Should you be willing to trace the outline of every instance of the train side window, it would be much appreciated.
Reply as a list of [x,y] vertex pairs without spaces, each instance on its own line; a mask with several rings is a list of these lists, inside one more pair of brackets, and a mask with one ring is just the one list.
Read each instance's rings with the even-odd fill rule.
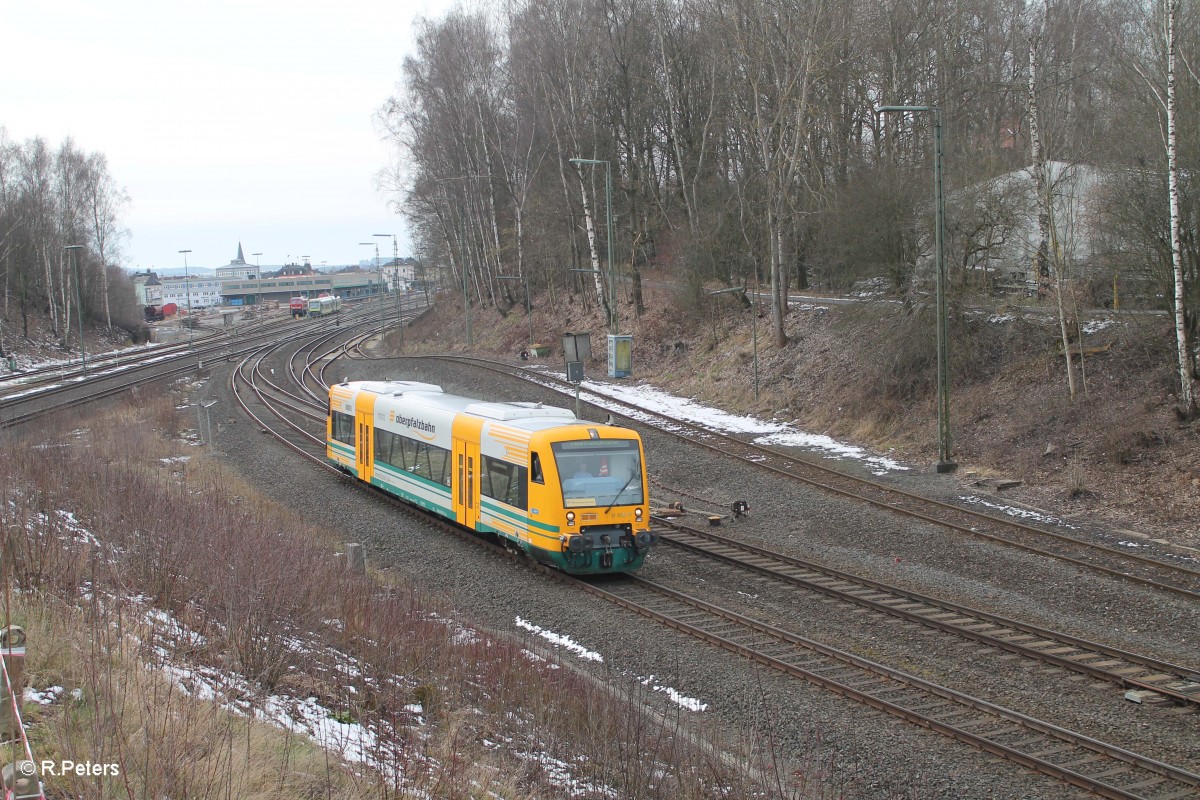
[[429,450],[431,475],[432,479],[448,487],[451,485],[450,467],[451,461],[451,454],[449,450],[433,446],[430,446]]
[[375,429],[376,460],[381,461],[396,467],[396,458],[399,451],[397,437],[393,434],[387,431],[380,429]]
[[438,480],[434,472],[433,454],[438,448],[432,447],[425,443],[418,443],[413,441],[414,457],[414,463],[410,470],[415,474],[433,480]]
[[530,478],[532,482],[544,485],[545,482],[542,470],[541,461],[538,453],[534,452],[531,455]]
[[[483,460],[483,468],[480,475],[480,490],[482,495],[496,499],[502,498],[502,494],[498,494],[493,487],[493,475],[495,471],[495,465],[501,463],[484,455]],[[497,476],[496,486],[503,486],[506,481],[507,475]]]
[[407,471],[416,473],[418,471],[419,461],[418,456],[419,446],[417,442],[408,437],[400,437],[402,450],[401,465]]
[[480,476],[481,493],[485,496],[524,510],[528,508],[527,491],[528,472],[525,467],[498,459],[483,456]]

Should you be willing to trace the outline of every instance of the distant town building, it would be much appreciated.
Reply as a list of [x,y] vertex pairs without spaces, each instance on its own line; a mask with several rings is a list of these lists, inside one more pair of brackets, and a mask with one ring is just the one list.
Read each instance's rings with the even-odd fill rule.
[[181,309],[189,309],[195,310],[220,305],[221,283],[215,276],[177,276],[162,278],[162,304],[174,303]]
[[142,306],[149,305],[163,305],[163,286],[156,274],[148,269],[145,273],[136,273],[131,277],[134,285],[137,304]]
[[292,263],[286,264],[276,271],[271,273],[271,277],[290,277],[310,275],[315,273],[310,263],[306,261],[302,264]]
[[253,304],[269,301],[287,302],[293,297],[315,298],[327,293],[347,300],[378,295],[380,286],[376,274],[354,271],[332,274],[315,272],[303,275],[273,276],[244,281],[228,280],[221,282],[223,304],[234,306]]
[[242,244],[238,243],[237,257],[225,266],[216,268],[214,276],[218,279],[252,279],[258,276],[258,268],[254,265],[248,265],[244,260]]
[[389,291],[397,290],[404,292],[408,290],[415,280],[415,260],[407,258],[402,258],[380,266]]

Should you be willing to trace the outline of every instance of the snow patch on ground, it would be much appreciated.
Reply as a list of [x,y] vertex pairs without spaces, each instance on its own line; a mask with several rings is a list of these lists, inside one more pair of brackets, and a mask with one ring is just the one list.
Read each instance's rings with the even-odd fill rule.
[[[585,380],[581,385],[581,399],[605,408],[605,399],[610,398],[650,411],[682,419],[717,432],[733,434],[750,434],[755,444],[784,446],[806,449],[832,459],[849,459],[861,461],[876,475],[910,469],[897,461],[881,456],[871,455],[863,448],[843,443],[825,435],[808,433],[785,423],[762,420],[752,416],[733,414],[701,404],[692,399],[680,397],[649,385],[621,385]],[[655,418],[646,415],[638,420],[650,425],[670,429]],[[566,377],[560,373],[545,370],[559,377]]]
[[[547,640],[556,646],[566,649],[585,659],[603,663],[604,659],[600,654],[588,650],[567,636],[548,630],[529,622],[519,616],[515,618],[517,627],[527,630]],[[650,687],[652,691],[664,693],[671,701],[688,710],[703,711],[707,709],[707,704],[696,699],[685,696],[674,688],[656,683],[654,675],[647,677],[637,677],[638,682],[644,686]],[[527,651],[523,651],[533,658],[540,661],[545,660]]]
[[525,620],[517,615],[515,623],[518,627],[531,632],[558,647],[564,648],[582,659],[603,663],[604,659],[600,654],[590,650],[576,642],[569,637],[550,631]]
[[969,504],[980,505],[990,509],[999,511],[1004,514],[1015,518],[1035,521],[1071,529],[1076,528],[1059,517],[1027,509],[1023,509],[991,502],[977,496],[961,496],[957,499]]

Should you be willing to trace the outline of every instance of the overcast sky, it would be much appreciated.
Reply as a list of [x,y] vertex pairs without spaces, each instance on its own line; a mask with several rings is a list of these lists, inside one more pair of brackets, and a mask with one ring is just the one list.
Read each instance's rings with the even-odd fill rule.
[[390,255],[392,244],[373,233],[399,234],[401,255],[409,254],[405,227],[376,186],[376,175],[392,159],[373,117],[397,87],[402,60],[411,48],[411,23],[416,16],[440,17],[453,5],[449,0],[336,1],[205,0],[184,4],[146,0],[0,0],[3,40],[0,55],[0,123],[16,142],[40,136],[56,148],[69,135],[81,151],[105,153],[113,179],[126,189],[132,201],[124,220],[131,233],[124,246],[126,267],[182,267],[181,249],[190,249],[188,265],[217,268],[234,259],[240,240],[248,263],[261,250],[261,263],[274,265],[309,256],[314,266],[354,262],[375,252],[358,242],[379,241],[382,255]]

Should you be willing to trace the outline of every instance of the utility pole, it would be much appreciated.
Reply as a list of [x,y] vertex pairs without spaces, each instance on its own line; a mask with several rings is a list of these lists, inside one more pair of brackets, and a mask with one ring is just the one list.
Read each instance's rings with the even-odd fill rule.
[[[384,283],[382,270],[379,262],[378,249],[377,247],[376,252],[377,267],[381,283],[381,293],[380,297],[381,311],[381,326],[383,323],[383,307],[385,303],[386,293],[386,283]],[[394,234],[373,234],[373,236],[383,238],[392,237],[394,245],[394,253],[399,249]],[[393,291],[395,291],[397,282],[396,267],[397,256],[394,256],[392,264],[393,270]],[[397,318],[398,328],[403,324],[400,318],[399,299],[398,294],[395,297],[397,312]],[[381,331],[381,338],[384,334]]]
[[935,267],[937,382],[937,406],[939,458],[935,468],[938,473],[953,472],[957,466],[952,457],[948,364],[947,351],[948,346],[946,298],[946,280],[944,256],[944,202],[942,173],[944,149],[942,127],[941,108],[934,106],[884,106],[879,108],[880,113],[897,112],[927,112],[932,114],[934,125],[934,184],[935,206]]
[[188,271],[187,254],[192,252],[189,248],[177,251],[184,255],[185,277],[185,289],[188,311],[188,349],[191,350],[193,346],[192,338],[193,334],[194,319],[192,315],[192,306],[190,290],[190,280]]
[[81,365],[83,373],[87,373],[86,354],[86,347],[84,339],[83,317],[82,313],[81,296],[80,276],[78,264],[78,259],[74,252],[82,248],[82,245],[66,245],[64,248],[68,253],[74,268],[78,321],[81,355]]
[[375,251],[375,263],[377,275],[380,283],[379,297],[380,309],[380,320],[381,328],[380,332],[381,342],[385,331],[384,310],[385,285],[383,281],[379,258],[378,243],[374,242],[360,242],[359,244],[363,246],[373,246]]
[[259,319],[259,327],[263,327],[265,310],[262,293],[262,279],[260,261],[261,252],[251,253],[256,259],[256,300]]

